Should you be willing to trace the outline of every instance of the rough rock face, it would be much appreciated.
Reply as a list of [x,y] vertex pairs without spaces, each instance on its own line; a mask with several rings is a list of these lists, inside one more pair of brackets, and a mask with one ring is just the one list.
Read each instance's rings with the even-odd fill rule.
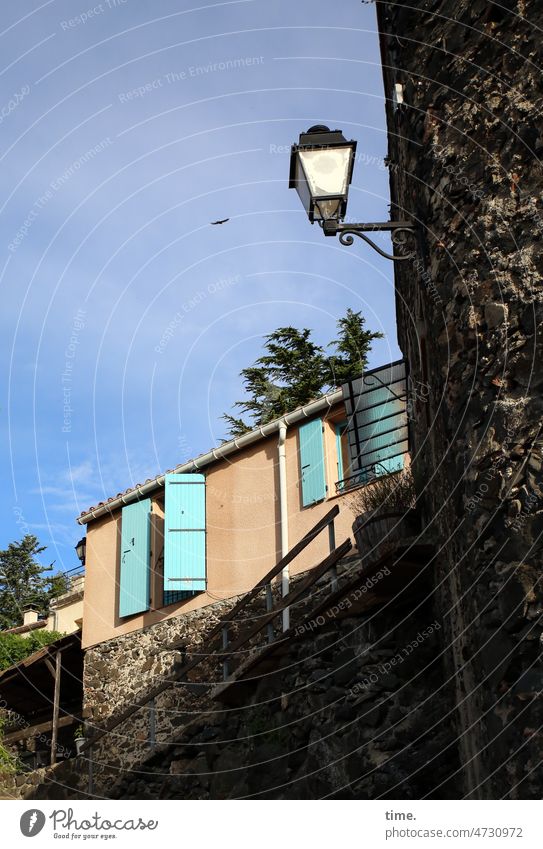
[[84,711],[86,720],[91,729],[94,722],[100,722],[134,701],[162,679],[170,676],[183,657],[183,650],[172,650],[173,643],[180,643],[185,646],[194,646],[201,642],[203,637],[233,605],[233,601],[229,599],[192,612],[175,617],[142,630],[107,641],[87,650],[85,656],[84,679]]
[[[393,217],[411,217],[419,223],[421,233],[416,260],[397,264],[396,287],[400,347],[409,361],[416,408],[412,429],[415,458],[427,481],[424,498],[426,516],[443,545],[435,579],[444,627],[447,676],[456,677],[456,724],[463,765],[463,792],[473,798],[540,798],[543,708],[541,536],[543,530],[542,419],[542,256],[543,210],[542,42],[538,28],[543,11],[541,0],[496,4],[479,0],[414,0],[377,4],[383,51]],[[401,104],[391,102],[395,85],[400,96]]]

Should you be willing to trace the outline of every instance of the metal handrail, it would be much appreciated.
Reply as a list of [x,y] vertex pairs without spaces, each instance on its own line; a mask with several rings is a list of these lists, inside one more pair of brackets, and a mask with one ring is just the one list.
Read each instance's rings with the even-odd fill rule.
[[[286,609],[304,595],[313,584],[336,564],[338,560],[345,556],[352,547],[351,539],[346,539],[342,545],[332,551],[318,566],[311,569],[310,575],[297,587],[284,596],[279,604],[274,607],[249,630],[233,642],[226,641],[221,654],[224,658],[230,657],[261,631]],[[226,680],[228,674],[222,674]],[[223,671],[224,667],[225,660],[223,660]],[[268,639],[268,643],[274,641]]]
[[80,564],[79,566],[75,566],[68,570],[63,570],[60,574],[69,577],[76,577],[80,575],[85,575],[85,567]]
[[364,484],[368,484],[385,475],[394,474],[400,470],[391,471],[384,466],[383,463],[405,455],[406,451],[401,451],[381,462],[379,461],[368,465],[349,476],[335,483],[336,494],[341,494]]

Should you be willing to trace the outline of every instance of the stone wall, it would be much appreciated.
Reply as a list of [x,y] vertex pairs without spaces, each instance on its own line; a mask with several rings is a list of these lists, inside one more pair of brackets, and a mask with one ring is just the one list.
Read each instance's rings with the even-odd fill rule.
[[353,617],[335,621],[291,641],[277,671],[255,672],[252,685],[231,691],[229,700],[189,727],[177,744],[161,749],[118,784],[111,795],[121,798],[250,798],[297,799],[330,797],[347,799],[376,798],[457,798],[456,772],[458,768],[456,738],[449,719],[453,708],[449,690],[444,685],[441,658],[441,624],[433,616],[431,600],[403,597],[365,618]]
[[[417,402],[412,424],[415,463],[425,473],[424,510],[443,547],[435,578],[445,635],[447,676],[456,678],[456,723],[463,766],[463,792],[471,798],[540,798],[543,712],[542,617],[543,437],[542,300],[543,175],[540,158],[543,153],[543,96],[541,24],[543,2],[534,0],[497,4],[479,0],[414,0],[377,4],[386,89],[392,217],[413,217],[421,227],[417,259],[395,265],[399,343],[409,362]],[[401,85],[399,103],[391,101],[395,85]]]
[[87,650],[85,654],[84,677],[84,714],[89,728],[134,702],[156,683],[170,676],[183,659],[183,650],[172,650],[173,643],[180,643],[186,647],[198,645],[206,634],[233,605],[233,600],[226,600],[195,611],[180,615],[142,630],[107,641]]
[[[88,738],[97,732],[107,720],[138,702],[153,686],[172,677],[176,668],[182,663],[184,651],[170,648],[174,643],[195,649],[226,612],[231,609],[237,599],[227,599],[207,607],[172,618],[148,628],[100,644],[85,651],[83,678],[83,713]],[[143,759],[150,750],[150,716],[148,707],[144,707],[102,738],[85,756],[59,763],[54,767],[37,770],[4,780],[1,785],[7,794],[19,798],[72,798],[72,794],[86,796],[90,788],[99,796],[105,794],[118,777]],[[155,701],[155,741],[168,741],[182,725],[186,723],[194,706],[200,712],[204,707],[197,695],[181,687],[174,687],[160,695]],[[209,680],[216,680],[219,672],[216,660],[206,671]]]
[[73,759],[69,761],[62,761],[54,766],[46,767],[16,775],[0,777],[0,798],[19,800],[34,798],[65,799],[83,799],[88,798],[86,793],[87,783],[87,776],[83,762],[78,759]]
[[[222,681],[222,665],[220,657],[208,655],[207,635],[234,605],[238,598],[231,598],[175,617],[142,630],[107,641],[89,649],[85,652],[83,707],[87,737],[91,737],[113,718],[140,701],[146,700],[132,715],[102,737],[81,757],[46,771],[37,771],[19,781],[17,795],[23,796],[29,792],[28,781],[39,798],[64,798],[64,785],[84,794],[108,795],[116,780],[144,759],[155,745],[160,747],[178,735],[179,731],[196,718],[216,709],[203,691]],[[190,687],[175,683],[157,696],[152,704],[145,699],[150,689],[175,677],[175,670],[182,666],[187,652],[192,660],[201,651],[205,658],[189,679],[200,683]],[[243,617],[229,626],[229,638],[234,640],[240,628],[250,628],[265,612],[263,591],[243,609]],[[352,561],[347,559],[338,569],[340,583],[348,581],[353,568]],[[290,610],[292,617],[300,615],[309,599],[303,599]],[[306,578],[307,572],[291,578],[291,589]],[[330,577],[324,576],[315,588],[329,586]],[[278,583],[272,593],[277,604],[281,588]],[[262,641],[262,635],[248,643],[247,649]],[[244,648],[237,660],[244,657]],[[182,648],[173,649],[174,643]]]
[[[330,795],[340,798],[455,798],[457,794],[458,747],[452,722],[453,697],[442,671],[442,624],[435,616],[433,596],[424,575],[386,602],[373,597],[373,609],[353,615],[350,599],[365,597],[366,590],[352,590],[350,582],[361,567],[361,559],[353,556],[339,565],[338,579],[347,594],[331,613],[305,623],[281,649],[277,660],[250,672],[250,680],[232,687],[222,701],[212,701],[209,692],[200,697],[183,686],[172,687],[156,700],[156,735],[150,740],[147,708],[139,711],[81,757],[44,771],[17,789],[17,796],[36,799],[84,798],[87,794],[109,798],[237,798],[244,795],[266,798],[314,798]],[[100,721],[133,702],[163,675],[168,675],[176,657],[165,653],[172,640],[199,640],[224,610],[221,604],[96,647],[88,653],[85,677],[86,707],[90,720]],[[329,579],[323,578],[292,616],[301,615],[329,592]],[[205,669],[204,683],[220,680],[220,670]],[[254,605],[247,612],[247,625],[262,611]],[[92,786],[89,791],[89,762],[92,766]]]
[[[198,610],[175,617],[145,629],[100,644],[86,651],[84,671],[84,714],[89,734],[103,725],[104,721],[136,703],[153,687],[172,677],[176,668],[182,665],[186,649],[197,652],[199,645],[206,654],[205,636],[232,607],[236,600],[228,599]],[[110,783],[110,775],[125,771],[144,757],[151,744],[151,725],[150,708],[146,705],[93,746],[91,757],[95,763],[94,776],[95,787],[99,788],[102,782]],[[157,742],[168,741],[179,727],[186,723],[191,711],[206,709],[197,692],[192,692],[181,686],[164,690],[154,701],[154,735]],[[203,665],[199,673],[206,684],[220,680],[220,663],[215,658]],[[172,650],[172,644],[182,644],[181,650]]]
[[[183,664],[187,651],[191,659],[201,652],[205,659],[189,678],[200,682],[200,686],[189,688],[179,685],[168,688],[154,700],[152,721],[149,704],[143,707],[99,741],[92,751],[95,787],[109,786],[112,776],[129,769],[146,755],[152,742],[165,743],[174,737],[179,728],[201,713],[213,708],[202,695],[203,689],[221,682],[223,674],[221,657],[208,656],[207,635],[233,607],[238,598],[234,598],[221,601],[204,608],[182,614],[150,627],[100,644],[88,650],[85,655],[83,712],[89,737],[109,719],[144,698],[151,688],[173,677],[176,669]],[[241,617],[229,625],[229,639],[234,640],[240,629],[247,630],[266,612],[264,590],[244,608]],[[361,563],[358,557],[344,559],[338,566],[338,586],[347,583]],[[291,607],[291,626],[300,617],[313,596],[301,599]],[[265,640],[265,634],[260,633],[244,647],[230,665],[230,669],[243,659],[246,651]],[[330,577],[325,575],[315,584],[314,591],[329,590]],[[306,572],[291,577],[291,590],[308,577]],[[275,583],[272,593],[275,603],[279,602],[281,584]],[[275,620],[276,631],[280,628],[281,616]],[[172,650],[173,644],[181,644],[181,650]],[[154,741],[151,740],[151,721],[154,727]]]

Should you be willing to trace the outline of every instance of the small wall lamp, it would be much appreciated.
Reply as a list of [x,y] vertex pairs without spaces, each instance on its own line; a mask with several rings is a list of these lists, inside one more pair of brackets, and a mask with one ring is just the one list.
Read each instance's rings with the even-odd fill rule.
[[76,544],[75,548],[77,556],[80,561],[82,566],[86,565],[85,564],[86,556],[86,535]]

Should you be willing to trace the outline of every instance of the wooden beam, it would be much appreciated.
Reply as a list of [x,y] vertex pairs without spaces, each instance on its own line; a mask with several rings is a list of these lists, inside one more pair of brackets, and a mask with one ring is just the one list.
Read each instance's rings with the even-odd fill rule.
[[55,668],[51,662],[48,658],[44,658],[44,662],[55,680],[56,674]]
[[[255,636],[282,611],[303,596],[306,591],[339,560],[351,549],[352,543],[350,539],[346,539],[340,546],[331,553],[317,566],[310,570],[308,577],[290,591],[287,595],[282,597],[279,604],[269,613],[258,618],[255,624],[246,631],[242,631],[240,636],[236,640],[229,644],[223,652],[218,654],[224,658],[232,655]],[[284,635],[280,639],[284,639]]]
[[52,766],[56,763],[56,754],[58,735],[59,712],[60,698],[61,666],[62,655],[60,650],[56,651],[55,664],[55,678],[54,691],[53,714],[52,728],[51,751],[51,757],[50,762]]
[[[4,744],[9,744],[24,740],[52,730],[53,725],[52,720],[32,726],[27,726],[17,731],[10,732],[3,739]],[[81,721],[77,716],[63,716],[58,719],[57,727],[61,728]]]

